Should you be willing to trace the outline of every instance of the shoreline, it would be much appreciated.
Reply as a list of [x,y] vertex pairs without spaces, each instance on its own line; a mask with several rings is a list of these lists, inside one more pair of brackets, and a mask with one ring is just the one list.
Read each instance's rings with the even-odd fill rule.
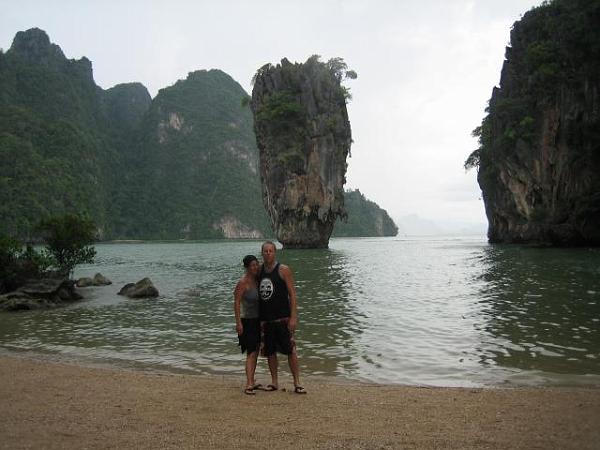
[[[134,360],[102,358],[91,356],[46,352],[38,350],[6,347],[0,346],[0,360],[4,357],[22,359],[40,363],[61,364],[80,367],[86,369],[99,369],[119,371],[136,372],[153,375],[196,376],[232,381],[244,378],[243,365],[243,358],[240,359],[237,372],[223,368],[216,368],[204,367],[201,370],[149,363]],[[561,374],[556,374],[550,378],[540,374],[537,382],[520,380],[518,375],[511,379],[500,379],[496,382],[481,383],[445,384],[410,383],[379,381],[361,378],[351,378],[338,375],[316,375],[304,372],[302,378],[307,378],[320,384],[369,386],[444,389],[577,389],[600,390],[600,375],[564,375],[565,380],[560,380]],[[265,359],[261,365],[261,358],[257,367],[256,376],[262,379],[268,378],[268,370]],[[280,373],[282,377],[291,376],[286,362],[280,362]]]
[[243,377],[154,373],[114,368],[87,367],[63,362],[41,361],[2,353],[0,357],[0,436],[0,448],[268,448],[276,443],[283,448],[537,448],[595,448],[600,439],[600,388],[449,388],[326,382],[309,377],[303,380],[309,395],[293,395],[289,378],[283,377],[280,391],[271,393],[260,391],[254,397],[242,394]]

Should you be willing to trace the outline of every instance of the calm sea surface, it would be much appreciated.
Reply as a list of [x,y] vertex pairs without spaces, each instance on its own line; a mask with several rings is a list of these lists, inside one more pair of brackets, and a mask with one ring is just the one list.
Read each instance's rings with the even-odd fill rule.
[[[600,249],[558,249],[487,245],[483,237],[469,238],[388,238],[332,239],[329,250],[297,250],[279,251],[279,260],[293,267],[299,296],[298,348],[304,378],[319,377],[386,383],[451,386],[514,385],[600,385]],[[99,271],[115,283],[111,286],[82,289],[87,299],[60,309],[0,315],[0,349],[50,354],[56,357],[146,369],[196,373],[243,374],[243,357],[238,350],[233,315],[232,290],[242,273],[241,258],[248,253],[259,254],[260,241],[212,241],[208,242],[105,244],[97,246],[96,264],[78,268],[76,276],[90,276]],[[158,299],[131,300],[117,295],[120,286],[149,276],[162,294]],[[261,359],[259,373],[266,374],[266,363]]]

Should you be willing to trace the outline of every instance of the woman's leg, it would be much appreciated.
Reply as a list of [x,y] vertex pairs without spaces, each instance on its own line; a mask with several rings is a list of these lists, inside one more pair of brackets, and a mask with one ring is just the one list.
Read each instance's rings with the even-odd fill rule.
[[249,351],[247,355],[245,368],[247,380],[247,387],[252,387],[256,385],[255,377],[255,373],[257,364],[258,350],[250,353]]
[[247,352],[246,360],[245,365],[245,372],[247,380],[245,386],[250,387],[254,386],[254,376],[256,368],[256,360],[257,352],[256,351],[252,352]]

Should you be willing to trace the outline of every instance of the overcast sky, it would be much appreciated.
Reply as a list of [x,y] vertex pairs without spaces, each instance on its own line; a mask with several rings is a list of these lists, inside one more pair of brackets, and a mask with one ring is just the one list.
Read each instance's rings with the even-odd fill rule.
[[347,81],[354,97],[349,107],[354,143],[349,161],[348,188],[358,188],[396,218],[412,214],[446,225],[486,223],[475,171],[464,173],[463,162],[477,144],[469,133],[480,123],[493,87],[498,81],[511,26],[525,11],[542,2],[531,0],[348,0],[156,1],[105,0],[101,1],[0,1],[0,48],[9,49],[15,32],[33,27],[43,28],[70,59],[86,56],[92,61],[96,83],[105,88],[124,82],[141,81],[154,97],[160,88],[171,85],[194,70],[216,68],[225,70],[250,93],[250,80],[256,69],[267,62],[276,63],[283,57],[302,62],[315,53],[325,58],[340,56],[358,73],[358,79]]

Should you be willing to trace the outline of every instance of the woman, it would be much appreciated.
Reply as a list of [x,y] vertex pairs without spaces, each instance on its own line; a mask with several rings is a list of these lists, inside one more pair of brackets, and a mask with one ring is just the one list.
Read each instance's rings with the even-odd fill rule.
[[242,352],[247,352],[245,367],[246,376],[247,378],[244,393],[248,395],[255,395],[255,390],[261,388],[261,384],[256,384],[255,379],[255,373],[260,342],[259,302],[257,284],[257,278],[260,268],[257,258],[253,255],[248,255],[243,258],[243,264],[245,268],[245,274],[238,282],[234,291],[234,308],[236,323],[236,328]]

